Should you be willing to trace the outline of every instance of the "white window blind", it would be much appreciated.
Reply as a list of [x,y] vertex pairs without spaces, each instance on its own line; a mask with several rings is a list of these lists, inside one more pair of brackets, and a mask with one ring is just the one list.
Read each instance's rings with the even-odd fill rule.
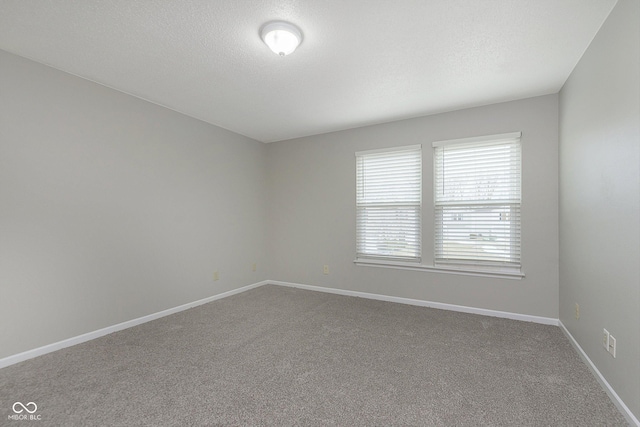
[[420,144],[386,150],[375,150],[356,153],[356,242],[357,258],[373,258],[417,262],[421,262],[421,208],[422,156]]
[[519,269],[521,264],[521,157],[520,132],[507,134],[434,143],[435,250],[435,264],[454,264]]

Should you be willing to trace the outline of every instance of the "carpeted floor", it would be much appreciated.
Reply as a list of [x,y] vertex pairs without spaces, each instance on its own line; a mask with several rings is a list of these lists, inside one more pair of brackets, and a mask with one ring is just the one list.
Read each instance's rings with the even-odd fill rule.
[[[557,327],[390,303],[268,285],[15,365],[0,370],[0,425],[76,426],[185,425],[250,425],[285,426],[289,425],[384,426],[468,426],[491,425],[518,426],[623,426],[627,424]],[[36,402],[41,421],[16,421],[7,418],[14,402]]]

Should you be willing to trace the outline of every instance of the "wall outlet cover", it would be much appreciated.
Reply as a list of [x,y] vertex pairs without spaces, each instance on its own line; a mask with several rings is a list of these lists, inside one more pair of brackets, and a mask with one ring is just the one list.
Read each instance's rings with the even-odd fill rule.
[[610,354],[615,358],[616,358],[616,339],[614,336],[610,335],[609,338],[609,347],[608,349]]

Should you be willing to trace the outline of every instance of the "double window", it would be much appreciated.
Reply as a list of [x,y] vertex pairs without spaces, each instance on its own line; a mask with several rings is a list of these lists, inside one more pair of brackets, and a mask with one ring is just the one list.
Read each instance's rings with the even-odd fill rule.
[[[506,134],[437,142],[433,143],[434,179],[434,266],[443,268],[519,270],[521,257],[520,209],[521,199],[521,156],[520,133]],[[410,262],[420,265],[422,256],[422,153],[420,145],[383,150],[375,150],[356,153],[356,202],[357,258]]]

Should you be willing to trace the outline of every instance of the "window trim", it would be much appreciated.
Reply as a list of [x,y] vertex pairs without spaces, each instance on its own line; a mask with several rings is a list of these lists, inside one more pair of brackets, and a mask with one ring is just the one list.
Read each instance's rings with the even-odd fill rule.
[[474,137],[436,141],[432,143],[432,148],[453,145],[472,143],[491,142],[504,142],[509,141],[515,139],[521,139],[522,135],[522,132],[514,132],[499,134]]
[[352,262],[358,266],[384,268],[405,270],[458,275],[481,277],[500,278],[505,279],[520,280],[524,278],[525,274],[521,271],[516,271],[512,269],[488,268],[475,268],[467,265],[462,268],[455,267],[450,265],[430,265],[387,260],[365,259],[356,259]]

